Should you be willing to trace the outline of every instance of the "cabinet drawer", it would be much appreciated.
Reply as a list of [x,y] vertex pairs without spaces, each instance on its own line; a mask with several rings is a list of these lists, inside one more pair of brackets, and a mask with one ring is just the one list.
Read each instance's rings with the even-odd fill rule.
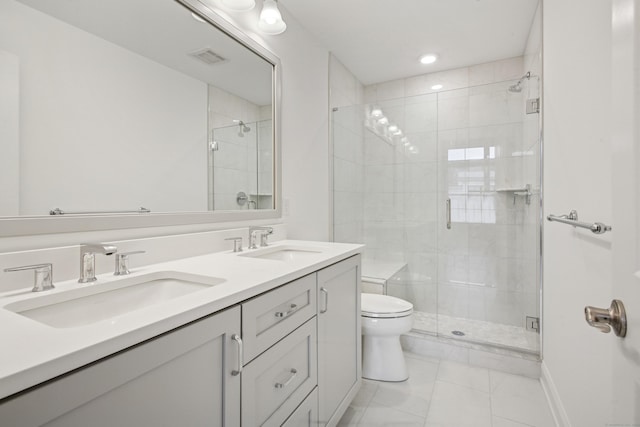
[[316,321],[315,316],[243,368],[241,381],[242,387],[242,426],[280,426],[317,385],[316,353]]
[[257,356],[316,314],[316,274],[311,274],[259,296],[242,304],[242,336],[244,343],[244,364],[248,363]]
[[317,427],[318,423],[318,393],[316,387],[313,392],[309,395],[307,397],[294,412],[285,422],[281,427]]

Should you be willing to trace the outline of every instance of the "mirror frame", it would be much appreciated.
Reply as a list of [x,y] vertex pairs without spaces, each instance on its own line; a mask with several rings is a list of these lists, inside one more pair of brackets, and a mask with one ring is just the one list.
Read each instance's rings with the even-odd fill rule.
[[189,225],[254,220],[281,218],[281,125],[281,64],[279,58],[204,4],[198,0],[175,0],[176,2],[198,14],[215,27],[269,63],[273,66],[272,83],[273,117],[273,179],[274,209],[227,211],[181,212],[138,214],[95,214],[60,216],[44,216],[0,217],[0,237],[10,237],[32,235],[137,228]]

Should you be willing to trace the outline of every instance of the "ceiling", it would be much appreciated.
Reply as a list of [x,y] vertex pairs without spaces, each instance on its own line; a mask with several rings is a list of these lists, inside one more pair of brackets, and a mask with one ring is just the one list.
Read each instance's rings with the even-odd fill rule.
[[[188,10],[175,1],[139,0],[69,0],[61,1],[39,0],[17,0],[22,3],[131,51],[199,80],[216,86],[261,106],[272,104],[272,65],[211,25],[196,21]],[[208,48],[227,60],[210,66],[192,57],[189,53]]]
[[[328,49],[364,84],[371,84],[523,55],[531,25],[539,0],[288,0],[279,0],[279,4]],[[425,65],[418,63],[419,57],[428,53],[436,53],[439,58],[435,64]]]

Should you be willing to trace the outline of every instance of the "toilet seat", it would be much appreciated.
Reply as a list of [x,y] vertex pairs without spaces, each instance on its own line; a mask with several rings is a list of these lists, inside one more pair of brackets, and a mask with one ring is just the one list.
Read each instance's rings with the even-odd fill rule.
[[386,295],[372,294],[363,293],[361,296],[361,312],[363,317],[376,318],[394,318],[405,317],[411,315],[413,311],[413,305],[410,303],[402,299]]

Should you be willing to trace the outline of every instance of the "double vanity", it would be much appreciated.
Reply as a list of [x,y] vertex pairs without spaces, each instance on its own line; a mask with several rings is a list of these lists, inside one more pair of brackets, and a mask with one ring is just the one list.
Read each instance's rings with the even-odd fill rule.
[[141,426],[145,425],[282,426],[336,425],[360,387],[361,370],[360,321],[360,245],[283,240],[254,250],[219,252],[131,269],[130,274],[99,274],[93,283],[78,283],[78,279],[54,283],[55,288],[44,292],[32,292],[27,288],[0,294],[0,336],[4,344],[0,359],[0,421],[6,426]]

